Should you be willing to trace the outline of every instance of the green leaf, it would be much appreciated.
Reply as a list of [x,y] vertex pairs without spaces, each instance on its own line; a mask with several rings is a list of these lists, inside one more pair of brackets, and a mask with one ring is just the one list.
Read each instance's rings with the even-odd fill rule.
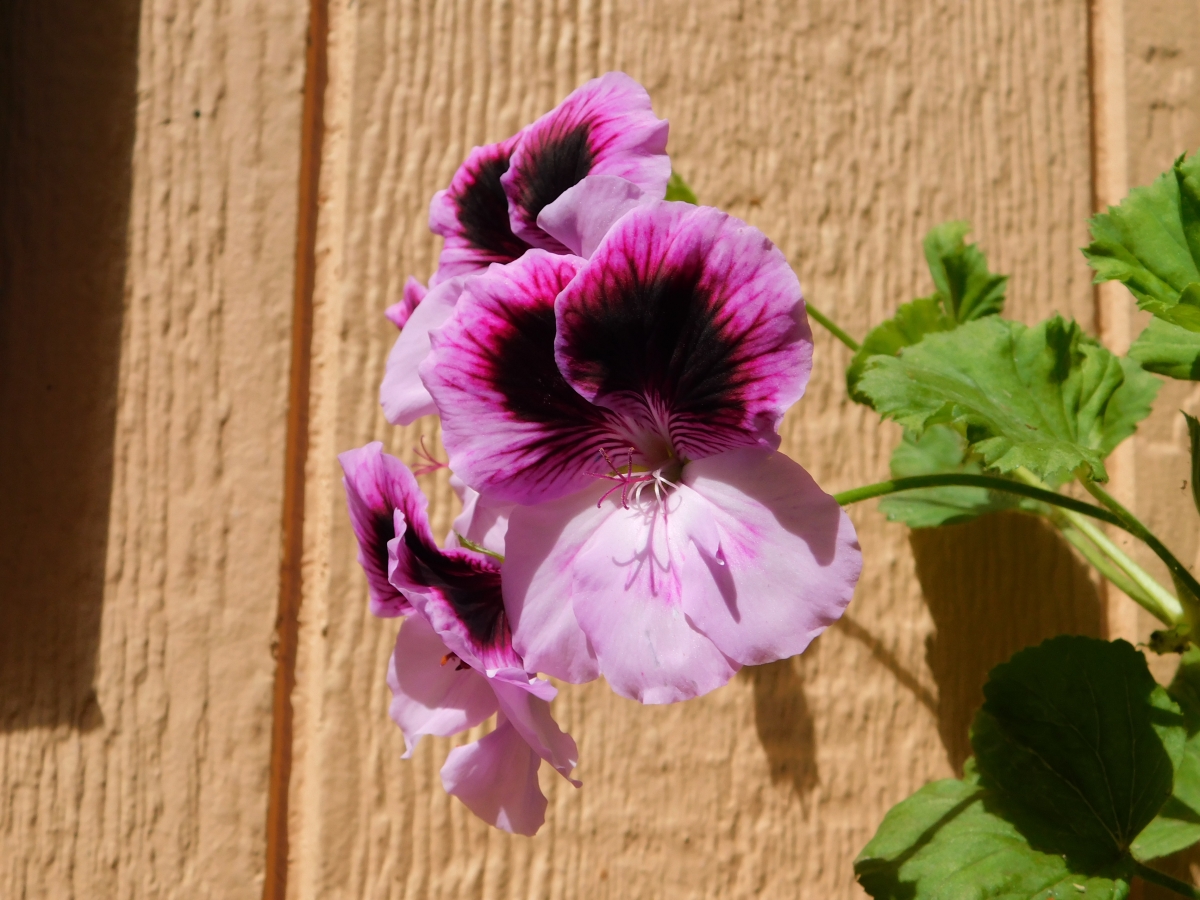
[[1142,308],[1162,318],[1180,302],[1181,295],[1191,284],[1200,282],[1200,220],[1197,216],[1200,179],[1200,157],[1194,156],[1187,161],[1181,156],[1170,170],[1147,186],[1134,188],[1121,204],[1093,217],[1089,224],[1093,240],[1083,252],[1097,273],[1096,281],[1120,280],[1134,294]]
[[1192,647],[1182,655],[1179,668],[1168,691],[1183,713],[1187,736],[1181,761],[1177,764],[1172,795],[1158,815],[1135,840],[1132,849],[1134,856],[1143,861],[1171,854],[1200,842],[1200,649]]
[[1089,900],[1120,900],[1129,894],[1128,871],[1124,863],[1087,867],[1065,857],[1052,843],[1046,844],[1036,828],[1024,831],[1015,824],[1003,797],[983,789],[969,779],[933,782],[891,809],[854,864],[857,877],[867,893],[878,900],[942,900],[946,898],[970,898],[976,900],[1031,898],[1085,898]]
[[1005,474],[1025,466],[1045,481],[1058,484],[1082,468],[1098,481],[1108,479],[1102,460],[1148,414],[1159,383],[1133,363],[1118,359],[1073,323],[1056,316],[1031,328],[990,315],[943,334],[931,334],[896,357],[876,356],[869,361],[857,387],[880,414],[920,433],[934,424],[954,423],[967,434],[971,451],[981,457],[984,465]]
[[1191,455],[1191,488],[1194,504],[1198,512],[1200,512],[1200,420],[1186,413],[1183,413],[1188,427]]
[[[1006,493],[975,487],[950,486],[907,491],[887,496],[880,501],[879,508],[891,521],[902,522],[913,528],[925,528],[963,522],[987,513],[1016,508],[1041,509],[1041,504]],[[921,436],[907,430],[891,457],[891,473],[894,478],[954,472],[977,474],[982,473],[982,467],[977,461],[967,459],[966,440],[952,428],[945,426],[931,426]]]
[[1091,865],[1122,859],[1140,832],[1153,820],[1172,793],[1176,769],[1183,757],[1187,734],[1182,710],[1150,675],[1143,655],[1125,641],[1110,642],[1081,636],[1059,636],[1017,653],[1010,661],[994,668],[984,689],[985,701],[971,733],[982,785],[998,792],[1049,830],[1060,833],[1056,843],[1076,859]]
[[928,334],[952,330],[961,323],[1001,312],[1004,304],[1007,276],[995,275],[988,270],[985,256],[976,246],[964,244],[964,238],[970,227],[967,223],[954,221],[938,225],[929,232],[924,241],[925,254],[936,289],[934,295],[900,305],[895,316],[870,331],[846,370],[847,385],[851,398],[860,403],[870,402],[857,389],[857,383],[869,359],[875,355],[895,356],[904,348],[918,343]]
[[694,205],[698,205],[698,200],[692,189],[676,171],[672,171],[666,189],[665,200],[686,202]]
[[902,349],[920,342],[927,334],[948,331],[956,327],[956,322],[945,314],[935,298],[922,298],[900,306],[892,319],[887,320],[869,332],[849,364],[846,374],[848,391],[855,402],[868,403],[867,398],[858,391],[857,385],[870,358],[877,355],[896,356]]
[[1131,346],[1129,355],[1148,371],[1182,380],[1200,380],[1200,334],[1159,318],[1154,318]]
[[999,314],[1003,309],[1008,276],[990,273],[985,256],[974,244],[966,244],[963,239],[970,230],[969,223],[962,221],[950,221],[937,226],[928,233],[924,241],[924,251],[937,291],[935,298],[940,301],[947,315],[960,324],[989,315]]

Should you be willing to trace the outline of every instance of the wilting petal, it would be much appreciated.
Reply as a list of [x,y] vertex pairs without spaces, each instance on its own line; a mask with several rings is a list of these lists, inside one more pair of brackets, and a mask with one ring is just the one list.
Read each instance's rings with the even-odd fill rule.
[[440,772],[445,792],[458,797],[478,817],[494,826],[513,833],[534,835],[544,822],[547,801],[539,787],[537,775],[541,760],[510,722],[501,715],[497,720],[497,728],[479,741],[452,750]]
[[413,610],[409,602],[388,580],[388,543],[395,538],[394,512],[400,505],[412,476],[400,461],[382,452],[382,442],[372,442],[364,447],[339,454],[339,460],[344,472],[344,484],[352,527],[358,542],[358,559],[368,579],[370,609],[373,615],[387,617],[406,615]]
[[392,584],[404,592],[415,609],[425,617],[451,650],[470,666],[487,674],[508,669],[523,671],[522,661],[512,648],[509,626],[503,601],[498,560],[461,548],[440,549],[435,545],[425,512],[424,497],[420,494],[421,506],[413,504],[397,510],[395,528],[398,536],[389,545],[390,560],[389,577]]
[[429,228],[445,238],[437,270],[430,283],[432,287],[451,277],[483,271],[492,263],[506,263],[518,258],[529,248],[527,243],[514,235],[510,227],[507,197],[499,179],[509,168],[510,155],[521,138],[520,133],[502,142],[474,148],[455,174],[448,188],[435,194],[430,207]]
[[459,546],[456,536],[462,536],[473,543],[503,557],[509,517],[514,507],[512,503],[497,503],[482,498],[478,492],[468,486],[456,475],[450,475],[450,485],[462,503],[462,511],[453,523],[447,546]]
[[388,421],[393,424],[409,424],[422,416],[434,413],[437,409],[418,373],[418,366],[430,353],[430,331],[443,325],[452,315],[466,279],[455,278],[444,282],[428,292],[409,318],[390,352],[380,392],[380,401]]
[[502,569],[502,586],[515,647],[530,671],[542,672],[572,683],[592,681],[600,674],[595,654],[577,621],[569,599],[573,588],[574,557],[590,538],[598,493],[586,491],[537,506],[518,506],[513,511],[506,540],[506,557]]
[[[669,494],[661,504],[653,500],[632,501],[626,510],[616,495],[595,505],[606,484],[574,496],[529,508],[518,508],[511,519],[505,567],[505,592],[512,622],[514,643],[530,668],[573,681],[572,665],[589,674],[590,654],[594,652],[597,667],[617,693],[647,703],[666,703],[698,696],[724,684],[738,668],[688,622],[683,609],[685,561],[697,552],[695,541],[715,546],[715,532],[705,517],[705,502],[685,486]],[[582,642],[561,608],[568,596],[576,627],[587,637]]]
[[536,225],[541,211],[588,175],[614,175],[632,182],[657,198],[662,198],[672,169],[665,151],[669,123],[654,116],[647,90],[623,72],[610,72],[579,87],[554,109],[526,128],[511,158],[511,166],[500,179],[509,200],[509,213],[513,234],[534,246],[557,252],[566,252],[566,248]]
[[512,724],[534,751],[577,787],[581,784],[570,776],[578,761],[577,745],[571,736],[560,729],[551,714],[548,702],[535,696],[519,686],[493,681],[492,685],[502,713]]
[[685,469],[682,481],[702,497],[719,534],[719,550],[688,558],[688,580],[700,588],[706,581],[718,588],[689,590],[684,596],[684,609],[693,623],[729,657],[744,665],[760,664],[800,654],[816,636],[840,616],[851,599],[861,568],[861,551],[848,516],[798,464],[778,452],[743,447],[691,463]]
[[563,193],[558,199],[544,208],[536,220],[541,229],[564,245],[571,253],[588,259],[615,222],[636,206],[649,204],[661,198],[648,194],[639,186],[623,178],[606,175],[590,175]]
[[463,480],[496,502],[530,502],[570,493],[591,483],[588,473],[596,468],[596,448],[611,440],[607,412],[582,399],[563,379],[554,360],[554,299],[583,262],[574,256],[559,256],[532,250],[515,263],[496,267],[468,281],[452,318],[433,337],[433,348],[420,373],[442,416],[443,441],[453,469]]
[[430,625],[418,614],[407,618],[400,630],[389,666],[387,680],[393,696],[389,709],[391,717],[403,732],[406,744],[405,759],[411,756],[420,738],[425,735],[450,736],[479,724],[497,711],[497,700],[487,678],[469,667],[460,664]]
[[415,277],[409,276],[405,284],[401,300],[387,308],[383,314],[398,328],[403,329],[413,312],[428,292],[427,288],[419,282]]
[[557,300],[556,358],[563,374],[582,396],[666,435],[679,458],[696,459],[741,445],[778,446],[776,428],[785,410],[801,396],[811,368],[812,341],[799,284],[783,255],[760,231],[714,208],[662,202],[636,208],[619,220]]

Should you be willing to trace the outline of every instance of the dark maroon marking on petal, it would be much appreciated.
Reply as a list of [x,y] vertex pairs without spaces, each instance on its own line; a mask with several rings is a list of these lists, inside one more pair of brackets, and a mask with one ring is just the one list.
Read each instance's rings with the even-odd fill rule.
[[511,647],[511,633],[502,597],[499,562],[464,551],[445,552],[433,545],[426,535],[419,533],[421,529],[411,527],[406,530],[402,543],[409,553],[406,575],[414,582],[436,590],[450,605],[472,639],[483,649],[501,649]]
[[552,131],[540,137],[539,142],[525,147],[523,164],[515,190],[514,202],[523,210],[525,221],[535,225],[538,216],[543,209],[589,174],[595,155],[590,144],[590,130],[587,123],[580,123],[561,133]]
[[468,186],[454,198],[457,215],[464,237],[472,246],[488,256],[492,262],[506,263],[519,258],[530,246],[514,235],[511,229],[508,212],[508,201],[499,179],[507,172],[510,162],[510,154],[498,150],[496,155],[481,162]]
[[569,379],[595,389],[598,403],[615,396],[648,404],[659,400],[670,415],[669,430],[672,443],[687,445],[693,432],[707,443],[725,429],[741,434],[745,415],[737,401],[742,388],[753,381],[756,375],[740,360],[738,343],[726,328],[729,320],[704,284],[704,260],[698,255],[644,283],[633,268],[610,271],[607,277],[596,282],[596,294],[588,298],[585,310],[566,309],[564,317],[587,319],[571,330],[571,353],[565,361]]

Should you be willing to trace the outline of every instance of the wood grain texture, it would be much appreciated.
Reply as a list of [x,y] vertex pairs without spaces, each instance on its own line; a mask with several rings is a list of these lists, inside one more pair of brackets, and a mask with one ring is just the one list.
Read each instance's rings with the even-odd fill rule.
[[[648,709],[615,697],[600,684],[564,689],[554,710],[580,743],[582,790],[546,777],[550,809],[544,830],[531,841],[490,830],[442,792],[437,772],[452,741],[427,740],[411,761],[401,761],[402,737],[387,719],[383,674],[397,624],[370,619],[345,512],[334,453],[377,438],[410,461],[418,435],[437,436],[436,420],[392,430],[376,406],[377,386],[394,331],[380,316],[409,274],[430,275],[438,247],[425,228],[427,203],[473,145],[506,137],[591,76],[619,67],[647,84],[659,114],[670,118],[672,159],[702,198],[760,226],[788,254],[812,300],[858,335],[906,300],[930,290],[919,243],[927,227],[946,218],[968,218],[998,270],[1012,272],[1010,311],[1029,322],[1055,309],[1093,326],[1091,280],[1079,253],[1091,204],[1086,6],[1072,0],[662,2],[626,0],[334,0],[314,320],[312,415],[290,823],[289,895],[296,898],[642,898],[854,895],[851,862],[888,806],[931,778],[950,774],[965,756],[965,734],[986,669],[1020,647],[1056,631],[1100,632],[1103,610],[1092,579],[1053,534],[1007,516],[911,538],[868,505],[853,510],[868,564],[848,616],[800,658],[748,671],[701,701]],[[785,421],[784,448],[832,491],[883,477],[897,431],[844,399],[845,349],[820,333],[809,392]],[[435,529],[446,529],[455,510],[444,477],[426,478]]]
[[[3,185],[32,192],[29,203],[7,209],[6,240],[23,227],[38,255],[24,259],[26,274],[5,283],[6,347],[25,347],[34,325],[58,352],[54,368],[64,384],[98,400],[100,425],[84,417],[83,446],[74,445],[69,421],[56,422],[66,453],[47,438],[49,460],[2,457],[31,492],[55,501],[41,518],[84,518],[75,532],[85,547],[45,546],[31,564],[89,581],[94,590],[69,602],[53,595],[54,577],[27,583],[10,595],[8,569],[3,579],[6,626],[11,603],[48,604],[69,614],[75,600],[97,621],[93,661],[83,680],[85,703],[67,695],[59,712],[0,732],[0,896],[69,898],[258,897],[262,889],[281,496],[305,10],[280,0],[151,0],[103,3],[55,1],[5,4],[10,74],[6,105],[20,141],[16,157],[32,178]],[[82,652],[68,622],[6,640],[5,651],[71,659]],[[117,341],[108,375],[103,348],[71,352],[73,319],[96,323],[93,301],[101,305],[96,339]],[[5,705],[43,703],[55,676],[35,669],[33,684],[4,683]],[[6,410],[17,408],[16,434],[40,434],[37,404],[11,397],[5,384]],[[105,494],[78,502],[55,493],[72,482],[78,464]],[[48,303],[58,318],[21,317],[20,311]],[[94,451],[96,430],[109,432],[98,462],[79,454]],[[85,239],[90,226],[101,230],[98,254]],[[42,528],[36,518],[14,524],[2,513],[8,527]],[[46,419],[68,412],[51,404]]]

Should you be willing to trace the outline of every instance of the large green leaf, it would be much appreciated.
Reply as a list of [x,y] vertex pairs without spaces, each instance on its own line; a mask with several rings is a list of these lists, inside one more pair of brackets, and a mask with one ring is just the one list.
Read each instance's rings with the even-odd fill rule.
[[1085,898],[1089,900],[1120,900],[1129,894],[1128,871],[1124,861],[1087,867],[1064,855],[1051,839],[1048,844],[1036,828],[1022,830],[1014,823],[1003,797],[979,787],[970,777],[963,780],[944,780],[930,784],[888,811],[875,836],[855,861],[855,871],[865,891],[878,900],[944,900],[948,898],[1023,900],[1037,898]]
[[1148,860],[1174,853],[1200,842],[1200,649],[1193,647],[1182,655],[1179,668],[1168,691],[1183,712],[1187,736],[1182,758],[1176,768],[1172,795],[1158,815],[1133,843],[1132,852],[1139,859]]
[[982,785],[999,792],[1038,821],[1079,844],[1064,851],[1092,866],[1122,858],[1140,832],[1153,820],[1172,793],[1176,768],[1182,760],[1187,735],[1182,710],[1149,673],[1144,656],[1125,641],[1109,642],[1081,636],[1060,636],[1019,652],[1011,660],[993,669],[984,688],[985,702],[971,733]]
[[973,244],[966,244],[964,238],[970,227],[967,222],[954,221],[935,226],[924,239],[924,251],[935,286],[935,295],[903,304],[898,308],[895,316],[870,331],[848,367],[846,375],[849,394],[856,402],[869,403],[868,399],[857,390],[857,384],[869,359],[876,355],[895,356],[905,347],[918,343],[928,334],[952,330],[961,323],[1001,312],[1004,304],[1007,276],[997,275],[988,270],[985,255]]
[[1132,361],[1119,359],[1081,331],[1078,325],[1056,316],[1031,328],[990,315],[943,334],[931,334],[896,357],[874,356],[857,386],[877,411],[920,433],[933,424],[957,423],[984,464],[1005,474],[1024,466],[1044,480],[1057,484],[1081,469],[1100,481],[1108,477],[1102,460],[1149,412],[1160,383]]
[[[880,501],[879,508],[892,521],[902,522],[913,528],[924,528],[964,522],[984,514],[1014,508],[1038,509],[1041,505],[1014,495],[976,487],[948,486],[906,491],[887,496]],[[893,452],[890,465],[892,477],[898,478],[929,474],[952,473],[981,474],[982,466],[976,461],[968,458],[965,438],[949,426],[928,427],[922,435],[906,430],[902,441]]]
[[1083,252],[1097,273],[1096,281],[1120,280],[1136,296],[1139,306],[1156,317],[1134,344],[1130,354],[1149,371],[1185,380],[1200,380],[1200,153],[1187,160],[1181,155],[1172,168],[1149,185],[1133,189],[1120,205],[1095,216],[1090,223],[1093,241]]
[[1083,252],[1097,273],[1096,281],[1120,280],[1135,295],[1141,307],[1164,319],[1194,331],[1200,331],[1200,306],[1194,302],[1195,292],[1189,292],[1192,300],[1184,303],[1185,309],[1175,310],[1189,286],[1200,282],[1200,216],[1200,154],[1186,160],[1181,156],[1171,169],[1147,186],[1134,188],[1121,204],[1093,217],[1090,226],[1093,240]]

